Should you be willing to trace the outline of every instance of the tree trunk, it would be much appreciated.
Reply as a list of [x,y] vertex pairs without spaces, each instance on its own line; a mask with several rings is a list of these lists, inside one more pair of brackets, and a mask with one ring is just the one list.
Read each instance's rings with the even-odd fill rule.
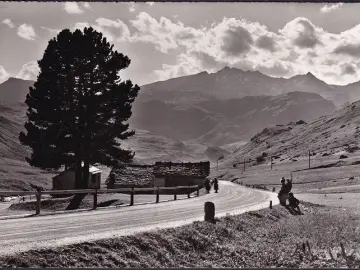
[[82,185],[82,174],[81,161],[79,158],[76,162],[75,180],[75,189],[81,189]]
[[88,188],[88,179],[90,174],[89,173],[90,164],[89,163],[89,159],[86,157],[85,156],[83,171],[83,177],[82,181],[83,187],[84,189]]

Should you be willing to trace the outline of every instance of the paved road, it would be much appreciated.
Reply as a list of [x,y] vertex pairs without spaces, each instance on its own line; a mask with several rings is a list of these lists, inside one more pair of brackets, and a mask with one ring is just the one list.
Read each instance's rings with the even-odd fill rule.
[[225,181],[219,181],[220,193],[211,193],[203,196],[187,199],[156,204],[137,205],[130,207],[124,207],[104,209],[93,211],[70,213],[47,216],[30,217],[17,219],[0,220],[0,255],[40,248],[76,243],[80,242],[125,235],[153,229],[178,226],[190,223],[196,220],[203,220],[204,214],[204,202],[211,201],[215,204],[217,217],[224,216],[228,214],[238,214],[246,211],[255,210],[269,206],[269,201],[272,200],[274,205],[277,204],[276,193],[265,192],[260,190],[248,189],[242,186]]

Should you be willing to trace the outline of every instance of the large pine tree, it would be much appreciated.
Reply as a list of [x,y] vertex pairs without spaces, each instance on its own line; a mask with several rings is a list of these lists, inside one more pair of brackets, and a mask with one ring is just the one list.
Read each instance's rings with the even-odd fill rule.
[[139,88],[130,81],[120,81],[119,71],[128,67],[131,60],[126,56],[113,50],[113,45],[109,44],[102,34],[91,28],[86,28],[82,31],[78,30],[72,32],[67,29],[60,32],[56,38],[50,40],[42,59],[38,61],[40,72],[37,80],[27,96],[26,101],[28,108],[27,114],[28,120],[25,125],[26,134],[22,132],[19,137],[22,144],[30,146],[32,150],[31,157],[27,158],[28,164],[45,169],[57,169],[64,165],[75,165],[76,171],[76,188],[86,188],[90,164],[103,164],[111,167],[119,162],[130,162],[135,154],[129,150],[120,149],[120,141],[126,139],[134,134],[134,131],[130,130],[127,121],[131,116],[132,104],[138,94]]

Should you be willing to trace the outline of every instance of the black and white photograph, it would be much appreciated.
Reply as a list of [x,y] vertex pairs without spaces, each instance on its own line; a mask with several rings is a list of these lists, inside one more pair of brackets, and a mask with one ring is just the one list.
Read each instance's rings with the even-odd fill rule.
[[11,2],[0,1],[0,268],[318,268],[360,268],[360,3],[332,2],[105,2]]

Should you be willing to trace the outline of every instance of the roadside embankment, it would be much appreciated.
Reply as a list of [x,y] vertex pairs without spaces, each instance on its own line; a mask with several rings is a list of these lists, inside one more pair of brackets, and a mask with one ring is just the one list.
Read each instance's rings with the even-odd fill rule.
[[[360,222],[360,216],[358,212],[341,208],[332,208],[303,202],[301,206],[303,215],[293,215],[284,207],[276,206],[272,209],[264,209],[247,213],[240,215],[228,216],[218,219],[216,224],[201,222],[195,222],[189,225],[170,229],[165,229],[128,236],[48,249],[30,251],[0,258],[0,266],[5,267],[304,267],[308,268],[354,266],[360,266],[360,259],[356,253],[350,254],[360,246],[360,233],[358,229]],[[342,252],[341,245],[345,248]]]

